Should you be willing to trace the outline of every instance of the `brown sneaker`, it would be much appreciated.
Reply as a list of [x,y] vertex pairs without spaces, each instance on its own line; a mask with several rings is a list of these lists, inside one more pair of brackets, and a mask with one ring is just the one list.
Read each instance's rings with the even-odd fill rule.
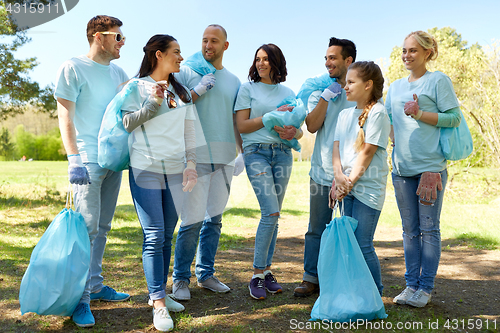
[[302,282],[299,286],[294,289],[294,296],[299,297],[306,297],[311,295],[316,292],[319,292],[319,284],[315,284],[307,281],[302,281]]

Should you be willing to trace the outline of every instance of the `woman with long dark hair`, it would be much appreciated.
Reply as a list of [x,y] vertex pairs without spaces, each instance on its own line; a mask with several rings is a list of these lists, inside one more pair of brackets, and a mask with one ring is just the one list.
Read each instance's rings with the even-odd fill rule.
[[174,326],[168,311],[183,311],[184,307],[167,296],[165,290],[169,268],[171,252],[171,241],[182,203],[183,191],[190,191],[196,183],[197,175],[195,169],[196,164],[194,122],[196,109],[192,103],[187,89],[175,80],[173,73],[178,72],[182,58],[179,45],[173,37],[168,35],[154,35],[144,47],[144,57],[137,77],[140,79],[136,89],[132,91],[122,106],[124,128],[131,133],[129,141],[130,153],[129,183],[135,207],[143,232],[143,266],[149,293],[150,303],[153,307],[153,320],[155,328],[161,331],[170,331]]

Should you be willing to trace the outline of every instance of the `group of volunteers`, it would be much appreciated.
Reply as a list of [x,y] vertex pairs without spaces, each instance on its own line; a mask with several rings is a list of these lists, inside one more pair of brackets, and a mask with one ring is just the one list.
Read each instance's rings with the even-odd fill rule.
[[[287,78],[286,60],[281,50],[276,44],[264,44],[257,49],[249,71],[249,82],[243,83],[223,66],[223,55],[229,46],[226,29],[214,23],[203,31],[201,51],[183,62],[179,43],[173,36],[160,34],[152,36],[143,48],[144,56],[136,77],[139,82],[122,104],[123,126],[129,134],[130,165],[129,170],[130,190],[143,234],[142,260],[155,329],[168,332],[174,325],[169,313],[186,309],[179,301],[190,299],[191,264],[196,256],[195,273],[198,286],[219,293],[226,293],[231,289],[215,277],[214,263],[222,226],[222,214],[229,198],[232,177],[245,170],[260,205],[261,215],[255,238],[253,273],[248,286],[251,298],[262,300],[269,294],[283,292],[271,269],[278,233],[278,221],[293,165],[292,141],[302,137],[302,129],[286,124],[269,129],[262,118],[269,112],[293,112],[294,107],[281,101],[295,99],[297,94],[282,84]],[[344,214],[359,220],[355,235],[380,294],[383,290],[380,264],[372,241],[384,202],[388,169],[386,149],[390,138],[393,146],[392,178],[403,227],[406,289],[393,299],[395,303],[423,307],[430,301],[441,251],[439,223],[447,175],[446,162],[439,145],[440,127],[456,127],[460,122],[460,110],[450,79],[441,72],[428,72],[427,63],[438,56],[436,40],[424,31],[415,31],[405,38],[401,57],[410,75],[391,84],[384,105],[382,97],[384,79],[380,68],[372,61],[356,61],[356,46],[351,40],[331,38],[325,56],[327,87],[319,85],[306,94],[306,129],[316,136],[310,171],[310,216],[305,241],[303,282],[293,290],[296,297],[307,297],[319,291],[317,267],[321,236],[332,215],[331,200],[342,202]],[[102,263],[106,240],[115,210],[122,174],[98,166],[98,135],[102,118],[108,104],[130,78],[122,69],[110,62],[119,58],[125,39],[119,18],[101,15],[91,19],[87,24],[88,53],[66,61],[59,70],[55,89],[61,134],[69,163],[69,179],[73,186],[75,207],[84,217],[91,244],[91,261],[84,293],[71,318],[79,327],[91,327],[96,323],[89,306],[90,300],[125,301],[131,297],[103,284]],[[174,230],[179,217],[181,221],[174,250],[172,295],[166,292]],[[207,62],[213,70],[207,73],[198,70],[196,63]]]

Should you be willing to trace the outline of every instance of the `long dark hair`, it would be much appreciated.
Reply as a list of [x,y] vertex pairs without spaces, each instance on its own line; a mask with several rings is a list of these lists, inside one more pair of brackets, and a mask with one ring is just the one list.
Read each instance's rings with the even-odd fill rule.
[[267,53],[270,66],[271,66],[270,74],[270,78],[273,84],[275,84],[286,81],[287,71],[285,58],[280,48],[277,45],[269,43],[271,44],[265,44],[257,49],[254,58],[253,63],[249,71],[249,79],[254,82],[260,82],[261,80],[256,67],[256,60],[258,51],[262,49]]
[[[151,37],[143,49],[144,53],[145,53],[139,71],[136,76],[137,77],[141,78],[152,74],[156,67],[157,63],[156,53],[158,50],[163,53],[168,50],[172,41],[176,41],[176,39],[169,35],[162,34],[158,34]],[[184,103],[191,101],[191,97],[188,91],[176,80],[174,74],[170,73],[168,78],[168,82],[171,83],[176,93]]]

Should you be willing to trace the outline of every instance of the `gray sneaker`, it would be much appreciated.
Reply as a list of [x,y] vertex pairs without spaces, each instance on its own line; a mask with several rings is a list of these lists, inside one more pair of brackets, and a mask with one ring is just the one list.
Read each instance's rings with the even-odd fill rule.
[[198,282],[198,286],[212,291],[218,293],[226,293],[230,291],[230,288],[226,285],[218,280],[216,277],[212,276],[210,277],[204,281],[200,282]]
[[407,288],[404,290],[397,296],[392,300],[394,301],[392,302],[403,305],[408,303],[407,302],[415,293],[415,291],[409,287],[405,287]]
[[422,289],[418,289],[413,295],[410,299],[406,301],[406,304],[415,307],[424,307],[430,302],[431,298],[431,294],[425,293]]
[[181,280],[174,283],[172,289],[172,294],[175,299],[180,300],[190,300],[190,292],[188,286],[188,282],[183,280]]

